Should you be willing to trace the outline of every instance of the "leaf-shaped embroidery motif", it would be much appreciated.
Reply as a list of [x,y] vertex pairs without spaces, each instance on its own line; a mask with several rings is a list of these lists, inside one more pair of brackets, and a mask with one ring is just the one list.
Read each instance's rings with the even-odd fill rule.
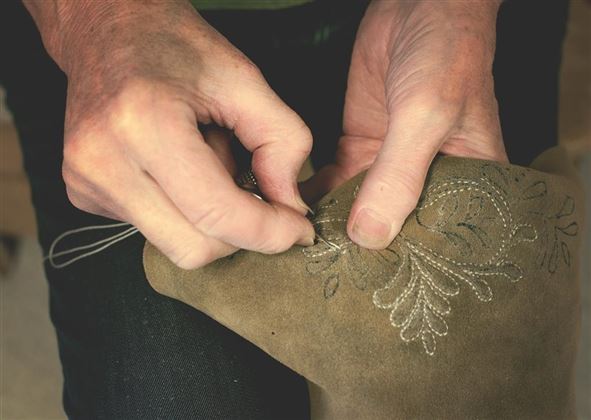
[[427,304],[424,307],[424,312],[425,320],[428,325],[430,330],[439,336],[443,336],[447,334],[448,330],[447,324],[444,319],[432,310],[431,306]]
[[567,196],[563,202],[561,208],[555,217],[560,218],[571,215],[574,213],[575,207],[575,203],[573,198],[569,196]]
[[478,299],[484,302],[487,302],[491,300],[493,295],[492,290],[488,284],[484,279],[477,277],[473,277],[471,278],[467,278],[466,280],[469,285],[472,289],[476,295]]
[[523,241],[532,241],[537,239],[537,233],[534,227],[530,225],[523,224],[516,227],[513,232],[513,239],[518,242]]
[[417,300],[416,304],[411,313],[407,319],[400,332],[400,336],[404,341],[409,342],[416,340],[419,336],[421,332],[423,324],[423,316],[422,303]]
[[365,271],[365,272],[359,275],[355,276],[352,280],[353,283],[356,288],[360,290],[366,290],[368,283],[368,279],[369,271]]
[[[397,300],[409,287],[409,283],[411,279],[409,275],[402,274],[410,269],[407,258],[403,258],[400,264],[393,275],[385,286],[374,291],[373,296],[373,302],[375,306],[381,309],[390,309],[395,305]],[[406,279],[406,283],[402,284],[402,279]]]
[[336,292],[339,286],[339,278],[338,274],[333,274],[326,279],[324,283],[324,295],[325,299],[328,299],[332,297]]
[[430,285],[435,289],[441,294],[445,296],[454,296],[458,294],[460,290],[457,282],[452,275],[445,271],[436,270],[431,268],[432,269],[428,269],[431,274]]
[[424,296],[426,301],[428,302],[429,308],[440,315],[448,315],[451,311],[451,307],[449,301],[431,286],[430,282],[427,282],[428,286],[423,289]]
[[480,243],[484,248],[488,248],[491,246],[489,237],[487,233],[477,225],[465,222],[460,222],[456,225],[459,227],[462,227],[467,229],[478,239]]
[[414,275],[414,271],[411,269],[411,275],[405,290],[401,295],[397,297],[393,304],[390,319],[393,325],[399,327],[405,326],[415,310],[418,303],[419,297],[420,286],[418,282],[418,278]]
[[447,238],[448,242],[454,246],[462,256],[467,257],[471,256],[473,252],[471,247],[469,243],[465,238],[458,234],[453,232],[443,232],[444,236]]
[[[445,240],[435,250],[402,232],[390,247],[382,251],[363,250],[351,242],[345,232],[347,214],[342,212],[334,199],[323,205],[313,223],[328,243],[319,243],[303,251],[308,258],[306,269],[313,274],[322,274],[324,295],[327,299],[335,295],[343,279],[360,290],[372,289],[373,304],[378,308],[388,310],[392,326],[399,329],[399,336],[405,343],[420,342],[427,355],[434,355],[437,347],[437,338],[448,335],[449,329],[446,319],[452,312],[452,303],[462,290],[470,290],[480,302],[490,302],[493,298],[493,285],[498,281],[517,282],[525,276],[522,268],[509,259],[511,247],[524,243],[538,241],[536,246],[544,250],[541,264],[551,273],[557,271],[559,261],[570,267],[571,257],[567,241],[578,233],[578,222],[567,219],[575,212],[575,201],[567,195],[558,210],[547,214],[545,210],[527,211],[527,215],[513,215],[511,206],[515,201],[540,199],[548,195],[548,187],[543,180],[531,182],[525,189],[518,185],[519,193],[507,194],[511,186],[526,180],[530,171],[522,169],[518,173],[491,163],[482,165],[482,179],[451,178],[429,186],[413,215],[419,227],[438,234],[435,242]],[[517,223],[525,217],[542,219],[542,230],[538,232],[536,223],[530,224]],[[374,278],[384,279],[377,287]],[[335,230],[335,222],[341,229]]]
[[564,234],[570,236],[576,236],[578,233],[578,223],[576,222],[571,222],[571,223],[564,227],[557,226],[556,228]]
[[424,207],[432,207],[427,211],[417,212],[416,215],[417,222],[422,226],[430,230],[437,231],[448,222],[449,218],[453,216],[458,209],[459,205],[459,198],[456,196],[451,196],[447,194],[437,196],[431,201],[427,201],[428,205]]
[[508,185],[508,179],[499,166],[492,164],[484,164],[482,168],[482,174],[488,182],[492,184],[499,191],[506,195],[507,194],[506,189]]
[[371,275],[371,272],[369,268],[361,254],[363,250],[359,247],[351,247],[346,250],[349,254],[350,260],[350,264],[348,264],[348,267],[356,272],[356,274],[353,278],[352,281],[356,288],[360,290],[365,290],[368,285],[368,279]]
[[339,256],[333,254],[329,254],[325,258],[321,258],[322,256],[317,257],[313,260],[306,263],[306,269],[310,274],[314,274],[322,272],[326,270],[334,264]]
[[425,351],[428,355],[433,356],[436,350],[436,341],[434,335],[428,331],[423,331],[421,335],[421,341],[425,350]]
[[562,254],[564,263],[568,266],[570,267],[570,252],[567,244],[563,241],[561,243]]
[[577,221],[568,220],[574,214],[575,208],[575,200],[571,197],[566,195],[558,211],[553,215],[546,216],[544,221],[545,231],[542,238],[542,250],[538,259],[540,265],[545,267],[549,273],[553,274],[558,270],[561,260],[568,268],[570,265],[571,257],[567,240],[578,235],[579,227]]
[[558,241],[554,240],[548,261],[548,271],[551,273],[555,273],[558,265],[558,250],[559,246]]
[[374,252],[376,251],[367,251],[370,257],[375,259],[380,262],[379,266],[381,270],[380,273],[386,273],[395,274],[397,270],[396,268],[399,264],[401,259],[399,255],[393,250],[389,248],[383,249],[385,250]]
[[547,187],[545,181],[536,181],[523,191],[522,196],[521,196],[523,200],[529,200],[542,197],[547,194]]
[[499,268],[498,273],[508,278],[512,282],[516,282],[523,278],[523,270],[517,265],[511,262],[506,262],[498,266]]
[[[393,325],[397,327],[402,327],[408,324],[409,320],[417,309],[419,291],[418,287],[411,286],[409,293],[402,296],[395,301],[393,309],[392,308],[390,319]],[[417,286],[415,282],[413,286]]]
[[478,195],[479,196],[471,196],[468,206],[468,210],[466,214],[465,220],[467,221],[471,220],[475,218],[479,215],[482,210],[484,206],[484,200],[482,196]]

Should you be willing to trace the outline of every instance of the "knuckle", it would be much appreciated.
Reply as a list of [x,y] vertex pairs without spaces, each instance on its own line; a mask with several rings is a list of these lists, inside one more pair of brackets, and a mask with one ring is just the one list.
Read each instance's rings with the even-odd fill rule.
[[187,251],[181,252],[175,252],[169,255],[170,260],[178,267],[185,270],[190,270],[198,268],[203,266],[209,262],[211,258],[208,254],[207,250],[203,249],[197,250],[192,249]]
[[299,134],[300,132],[299,138],[298,145],[302,152],[306,154],[307,157],[312,150],[313,142],[312,133],[309,127],[305,123],[304,121],[300,119],[300,125]]
[[72,161],[76,161],[82,158],[89,157],[102,148],[92,148],[94,144],[102,144],[105,131],[105,126],[101,122],[100,116],[91,116],[85,115],[74,124],[68,126],[64,138],[64,158]]
[[62,166],[62,178],[65,184],[67,189],[71,189],[74,188],[76,177],[65,160],[64,159],[64,163]]
[[263,79],[263,75],[261,71],[258,66],[245,56],[241,54],[237,56],[236,64],[236,68],[242,76],[248,79],[252,79],[257,80]]
[[135,79],[127,82],[125,86],[113,97],[109,105],[106,113],[109,126],[117,138],[126,138],[138,135],[141,135],[145,121],[145,117],[149,109],[149,104],[154,96],[158,95],[153,84],[141,79]]
[[284,252],[291,248],[297,239],[295,232],[287,231],[281,226],[293,226],[293,223],[290,223],[286,220],[281,220],[284,216],[278,215],[279,219],[277,219],[275,224],[271,224],[267,223],[258,230],[260,232],[256,246],[259,251],[266,254],[276,254]]
[[89,133],[70,138],[65,140],[64,149],[64,156],[62,170],[62,175],[66,184],[72,184],[82,179],[93,185],[100,177],[101,168],[105,168],[105,159],[104,150],[97,145],[101,143],[93,134]]
[[262,252],[266,254],[276,254],[284,252],[291,248],[293,244],[292,242],[284,241],[283,242],[275,240],[270,240],[261,246]]
[[71,166],[75,164],[79,159],[79,158],[82,153],[82,144],[84,136],[82,135],[69,135],[64,137],[64,146],[63,150],[64,162]]
[[189,221],[200,231],[207,236],[218,236],[218,235],[227,219],[231,213],[231,209],[227,206],[222,205],[219,203],[214,204],[208,203],[204,203],[196,213],[196,214],[189,218]]
[[91,210],[90,206],[87,205],[87,201],[83,199],[79,193],[73,188],[67,185],[66,186],[66,191],[68,199],[73,206],[78,209],[83,211],[90,212]]
[[136,77],[129,80],[124,84],[117,93],[113,95],[105,109],[106,125],[113,139],[123,141],[127,144],[136,140],[135,145],[139,147],[145,139],[153,134],[154,130],[162,120],[180,109],[179,104],[184,102],[179,99],[174,87],[167,83],[149,79]]

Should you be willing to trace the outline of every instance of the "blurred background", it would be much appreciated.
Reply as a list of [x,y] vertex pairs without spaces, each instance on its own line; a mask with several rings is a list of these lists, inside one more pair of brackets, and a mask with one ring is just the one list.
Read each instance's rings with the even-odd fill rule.
[[[48,293],[42,267],[42,255],[36,240],[35,223],[28,185],[22,166],[17,135],[4,102],[3,92],[0,85],[0,419],[65,419],[61,404],[61,386],[62,378],[56,341],[48,310]],[[585,184],[588,215],[591,208],[591,2],[584,0],[571,0],[570,16],[561,74],[560,117],[560,140],[576,161]],[[580,419],[591,419],[591,230],[589,216],[584,234],[585,245],[582,271],[583,315],[582,337],[577,370],[578,413]]]

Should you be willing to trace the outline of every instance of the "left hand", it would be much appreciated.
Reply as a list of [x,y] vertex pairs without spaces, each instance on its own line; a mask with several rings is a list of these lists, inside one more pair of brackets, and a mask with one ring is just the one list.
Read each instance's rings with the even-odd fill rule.
[[368,8],[358,31],[351,62],[344,114],[344,134],[340,139],[335,163],[322,169],[302,188],[308,195],[318,196],[334,188],[363,170],[369,170],[351,210],[347,227],[350,238],[362,247],[381,250],[390,244],[417,203],[431,162],[437,153],[491,160],[508,161],[502,140],[492,74],[496,32],[496,17],[500,1],[495,0],[471,1],[419,1],[411,2],[374,0]]

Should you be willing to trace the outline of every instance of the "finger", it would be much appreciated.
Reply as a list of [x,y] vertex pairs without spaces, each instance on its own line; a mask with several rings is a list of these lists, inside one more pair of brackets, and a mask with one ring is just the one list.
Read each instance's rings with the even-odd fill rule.
[[309,211],[299,193],[297,186],[297,176],[312,147],[312,139],[311,132],[302,119],[275,94],[260,74],[255,74],[248,83],[244,83],[242,89],[236,90],[232,97],[236,118],[233,128],[237,137],[246,148],[253,153],[252,167],[263,193],[268,200],[286,205],[303,214]]
[[215,260],[236,252],[238,248],[211,237],[204,235],[189,222],[154,181],[145,175],[143,175],[137,189],[142,192],[133,200],[128,201],[129,222],[139,229],[146,238],[150,242],[171,260],[174,264],[184,269],[194,269],[205,265]]
[[93,214],[115,220],[121,220],[120,216],[109,210],[104,206],[97,204],[95,195],[93,198],[93,194],[88,191],[82,191],[78,188],[75,188],[69,185],[66,185],[66,190],[68,199],[73,206],[78,209],[87,213]]
[[314,203],[321,197],[355,176],[361,172],[368,169],[374,161],[377,154],[383,144],[383,140],[365,137],[345,135],[339,141],[335,158],[335,163],[327,165],[319,170],[316,174],[306,181],[300,184],[300,190],[304,199],[308,203]]
[[336,184],[333,180],[338,172],[338,167],[334,164],[330,164],[322,168],[308,179],[299,183],[299,187],[300,193],[303,199],[308,205],[312,205],[318,201],[324,195],[331,190],[331,185]]
[[352,240],[361,246],[372,249],[382,249],[388,246],[399,232],[406,218],[416,206],[431,162],[446,137],[454,126],[457,116],[456,111],[442,110],[434,107],[424,108],[408,106],[392,115],[383,146],[365,178],[352,208],[348,223],[348,233]]
[[193,226],[189,222],[149,176],[136,166],[124,160],[114,157],[110,165],[102,165],[102,170],[92,172],[86,180],[81,176],[77,176],[76,168],[67,167],[68,195],[75,206],[89,212],[128,222],[137,227],[144,236],[179,267],[187,269],[199,267],[238,250],[216,239],[206,237]]
[[329,164],[322,168],[315,174],[305,181],[300,183],[299,186],[300,192],[305,202],[311,205],[315,203],[326,194],[341,185],[353,176],[347,169],[337,164]]
[[225,168],[228,173],[234,178],[237,176],[237,167],[231,147],[232,137],[232,131],[222,128],[213,126],[209,126],[202,130],[203,137],[206,143],[214,152]]
[[496,99],[492,98],[487,101],[475,104],[462,120],[461,131],[457,133],[453,133],[450,137],[446,139],[440,150],[442,154],[478,159],[490,160],[507,163],[508,159],[503,142]]
[[294,211],[280,204],[271,205],[238,188],[213,151],[204,141],[192,121],[170,121],[155,132],[167,141],[150,141],[146,142],[152,149],[145,147],[140,150],[141,155],[139,159],[146,169],[184,215],[201,233],[237,247],[267,253],[283,252],[295,243],[308,244],[313,243],[314,231],[309,221]]

